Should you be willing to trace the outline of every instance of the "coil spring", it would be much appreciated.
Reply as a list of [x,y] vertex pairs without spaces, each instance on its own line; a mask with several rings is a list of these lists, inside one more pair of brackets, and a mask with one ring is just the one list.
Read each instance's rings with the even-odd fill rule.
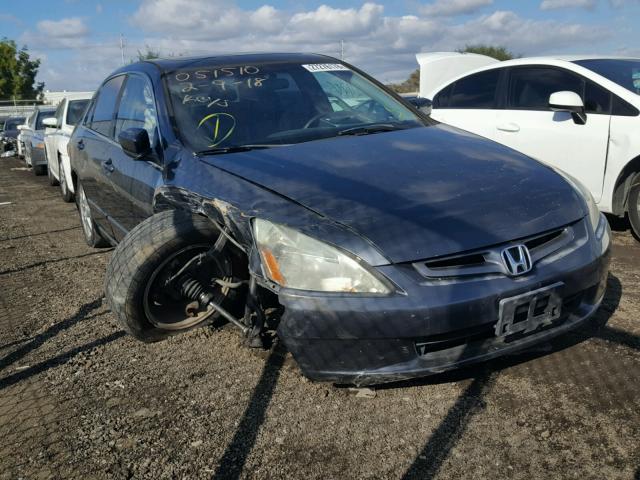
[[197,280],[193,278],[189,277],[181,282],[181,289],[180,291],[183,296],[194,301],[198,301],[200,297],[204,292],[205,290],[202,284]]

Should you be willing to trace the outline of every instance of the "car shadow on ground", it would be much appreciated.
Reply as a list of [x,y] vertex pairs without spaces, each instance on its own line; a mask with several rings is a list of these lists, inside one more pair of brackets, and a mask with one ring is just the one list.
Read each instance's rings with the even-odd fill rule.
[[77,347],[29,367],[24,370],[12,374],[0,379],[0,390],[15,384],[28,378],[34,375],[39,374],[53,367],[66,363],[79,354],[85,352],[90,351],[95,348],[109,343],[126,335],[124,331],[116,331],[116,332],[83,345]]
[[233,437],[220,460],[219,466],[212,478],[217,479],[235,479],[240,478],[246,461],[254,446],[260,428],[263,423],[285,359],[286,349],[278,342],[271,352],[266,362],[261,375]]
[[458,370],[418,380],[401,382],[378,387],[382,389],[429,385],[473,379],[458,398],[403,476],[404,479],[416,478],[425,479],[434,478],[453,448],[461,437],[473,416],[485,407],[485,398],[500,371],[511,367],[576,345],[592,338],[599,338],[640,350],[640,336],[636,335],[605,325],[618,307],[622,293],[622,287],[618,278],[609,274],[606,294],[601,307],[585,327],[549,341],[544,350],[536,349]]
[[[31,352],[38,348],[48,341],[62,332],[72,327],[78,323],[102,315],[98,314],[89,316],[90,313],[98,309],[102,306],[102,299],[100,298],[84,304],[78,310],[76,314],[60,322],[56,323],[42,332],[25,341],[20,347],[8,354],[0,358],[0,369],[6,369],[17,363]],[[14,375],[0,379],[0,390],[7,382],[12,383],[21,379],[27,378],[31,374],[40,372],[43,368],[39,367],[36,370],[28,369],[22,372],[19,376]],[[43,364],[49,364],[53,359],[43,362]],[[8,347],[8,345],[3,345],[2,348]],[[14,379],[9,382],[9,378]]]
[[94,251],[84,254],[73,256],[49,260],[45,260],[22,266],[5,270],[0,271],[0,276],[21,272],[27,270],[45,265],[83,258],[102,254],[106,252],[109,252],[113,249],[102,249],[98,251]]

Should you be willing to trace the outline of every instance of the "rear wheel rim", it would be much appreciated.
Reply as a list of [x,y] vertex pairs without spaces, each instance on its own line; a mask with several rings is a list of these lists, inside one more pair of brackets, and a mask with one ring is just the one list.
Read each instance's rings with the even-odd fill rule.
[[89,206],[85,195],[82,187],[79,187],[78,192],[78,201],[81,220],[83,228],[85,235],[88,239],[92,239],[93,235],[92,228],[92,220]]

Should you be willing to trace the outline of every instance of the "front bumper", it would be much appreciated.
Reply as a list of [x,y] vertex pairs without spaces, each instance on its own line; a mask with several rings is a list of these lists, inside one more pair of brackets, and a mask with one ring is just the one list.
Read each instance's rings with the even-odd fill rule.
[[[313,380],[365,385],[397,381],[439,373],[521,350],[580,326],[595,313],[604,295],[610,258],[610,231],[603,215],[596,236],[584,220],[574,224],[576,239],[571,245],[537,262],[532,271],[519,277],[488,275],[434,281],[425,279],[413,266],[404,264],[379,267],[380,271],[402,289],[404,293],[383,297],[369,297],[321,294],[280,290],[279,298],[285,309],[278,334],[299,365],[304,375]],[[559,293],[563,301],[562,316],[551,325],[521,337],[496,337],[494,332],[500,300],[558,283],[562,283]]]

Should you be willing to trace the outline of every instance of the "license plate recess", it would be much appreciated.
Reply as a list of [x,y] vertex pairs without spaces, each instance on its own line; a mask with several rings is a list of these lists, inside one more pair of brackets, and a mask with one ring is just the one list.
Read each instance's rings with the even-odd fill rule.
[[499,319],[495,327],[495,333],[497,337],[507,336],[519,333],[526,334],[534,331],[542,325],[548,325],[561,316],[562,299],[558,292],[564,283],[560,282],[552,285],[516,296],[502,299],[499,305]]

